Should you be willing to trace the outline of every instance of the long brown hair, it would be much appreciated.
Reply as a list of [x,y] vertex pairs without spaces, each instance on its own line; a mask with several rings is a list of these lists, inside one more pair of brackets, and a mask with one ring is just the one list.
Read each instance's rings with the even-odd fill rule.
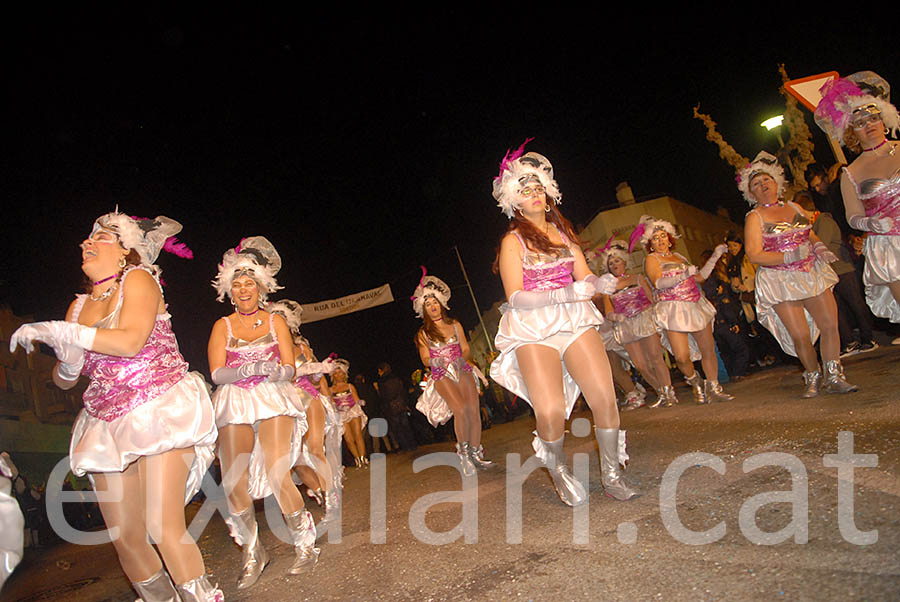
[[[523,239],[527,247],[532,250],[549,255],[556,255],[560,251],[568,247],[564,243],[559,246],[550,240],[545,233],[541,231],[519,213],[515,213],[508,226],[507,233],[516,230]],[[576,234],[570,221],[561,214],[556,207],[555,202],[551,199],[547,199],[549,209],[545,219],[556,226],[566,239],[575,244],[580,244],[580,240]],[[498,244],[493,265],[493,273],[499,273],[499,265],[500,245]]]
[[[420,336],[424,335],[428,339],[438,343],[445,343],[446,339],[437,326],[436,322],[432,320],[423,306],[423,319],[424,323],[422,327],[418,330],[416,335],[417,343]],[[457,321],[449,315],[443,305],[440,304],[442,321],[446,324],[455,325]]]

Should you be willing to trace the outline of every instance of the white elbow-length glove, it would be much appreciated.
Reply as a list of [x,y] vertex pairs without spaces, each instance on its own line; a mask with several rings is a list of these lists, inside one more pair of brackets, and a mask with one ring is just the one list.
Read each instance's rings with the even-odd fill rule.
[[280,365],[276,364],[273,366],[267,366],[265,370],[268,376],[267,380],[272,382],[285,381],[292,381],[295,375],[295,370],[293,365]]
[[22,346],[29,354],[33,351],[35,340],[43,342],[52,348],[58,360],[57,373],[63,380],[73,381],[78,379],[85,360],[84,351],[92,348],[97,329],[79,324],[75,322],[59,321],[45,321],[22,325],[11,335],[9,348],[12,353],[18,345]]
[[811,251],[809,243],[803,243],[796,248],[783,253],[783,263],[788,264],[797,262],[807,258]]
[[218,385],[231,384],[253,376],[268,376],[278,365],[272,361],[255,361],[235,367],[222,366],[213,371],[211,375],[213,382]]
[[861,214],[857,214],[849,217],[848,222],[850,226],[857,230],[868,231],[877,234],[884,234],[890,231],[893,227],[893,219],[889,217],[867,217]]
[[660,277],[655,284],[655,288],[660,289],[665,289],[670,288],[691,277],[698,273],[696,266],[692,265],[688,265],[681,273],[670,276]]
[[331,374],[335,368],[333,358],[328,358],[321,362],[308,362],[300,366],[296,371],[296,376],[319,375],[320,378],[322,374]]
[[615,292],[618,278],[612,274],[608,273],[599,277],[593,274],[589,274],[585,279],[585,281],[590,283],[594,288],[596,293],[607,295],[609,295]]
[[819,241],[814,244],[813,251],[816,257],[826,263],[830,264],[839,261],[839,258],[831,251],[828,248],[823,242]]
[[698,272],[702,279],[707,280],[715,267],[716,263],[727,250],[727,246],[724,243],[717,246],[710,257]]
[[588,301],[594,296],[595,290],[593,285],[586,281],[577,281],[565,287],[544,291],[532,291],[516,290],[509,298],[509,307],[516,309],[532,309],[546,306],[573,302]]

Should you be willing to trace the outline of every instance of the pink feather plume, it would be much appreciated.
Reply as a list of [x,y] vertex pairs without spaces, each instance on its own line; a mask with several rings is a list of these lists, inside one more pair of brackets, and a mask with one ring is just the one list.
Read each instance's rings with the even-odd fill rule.
[[523,155],[525,147],[528,143],[535,139],[532,137],[526,139],[520,146],[519,148],[514,151],[508,150],[502,161],[500,163],[500,170],[498,178],[502,177],[503,173],[509,168],[509,164]]
[[194,257],[193,251],[184,243],[179,241],[175,236],[167,238],[162,249],[165,251],[185,259],[193,259]]
[[599,253],[603,253],[607,251],[611,246],[612,241],[614,240],[615,234],[614,234],[610,236],[610,237],[602,248],[597,249],[595,252],[599,254]]
[[640,240],[644,233],[646,229],[646,224],[642,222],[634,229],[630,237],[628,252],[631,253],[636,245]]
[[[420,267],[422,271],[422,275],[420,279],[420,281],[417,286],[418,289],[418,287],[423,285],[424,279],[427,274],[427,270],[424,265],[420,265]],[[415,300],[416,296],[412,295],[409,300]]]
[[827,117],[838,130],[843,130],[849,121],[850,116],[846,106],[842,108],[838,105],[845,105],[850,97],[864,96],[865,94],[856,84],[844,78],[839,78],[826,82],[819,90],[822,98],[817,107],[816,112]]

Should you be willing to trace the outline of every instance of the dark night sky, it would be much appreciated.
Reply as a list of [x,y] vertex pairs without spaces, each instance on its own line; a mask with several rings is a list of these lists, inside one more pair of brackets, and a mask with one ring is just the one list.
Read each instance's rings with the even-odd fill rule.
[[[470,329],[477,322],[451,247],[458,245],[483,310],[503,295],[499,279],[489,271],[495,246],[507,223],[490,196],[490,182],[506,149],[533,135],[530,148],[550,157],[564,196],[563,212],[575,223],[585,223],[601,206],[613,203],[616,183],[627,179],[638,197],[662,192],[707,209],[723,204],[738,215],[745,211],[730,170],[691,113],[697,103],[718,122],[721,133],[745,156],[777,148],[776,139],[757,124],[783,109],[777,63],[784,62],[792,78],[836,69],[843,74],[870,68],[894,83],[900,82],[897,53],[886,32],[848,37],[847,24],[761,25],[753,14],[742,32],[695,13],[648,22],[645,15],[582,14],[542,15],[458,11],[355,14],[264,11],[222,13],[220,8],[122,8],[112,3],[94,11],[64,9],[7,20],[4,39],[6,112],[3,116],[6,254],[0,282],[0,301],[38,319],[61,318],[81,279],[78,244],[89,231],[93,219],[118,204],[123,211],[144,216],[167,215],[184,223],[180,238],[196,251],[191,263],[163,254],[161,261],[176,334],[190,363],[206,371],[205,345],[212,323],[231,307],[217,304],[210,283],[223,252],[247,235],[267,235],[284,258],[279,296],[310,303],[390,283],[398,303],[302,327],[321,356],[335,350],[365,372],[385,358],[407,373],[418,363],[411,340],[418,323],[408,302],[422,263],[453,286],[452,312]],[[830,161],[830,152],[810,116],[820,160]]]

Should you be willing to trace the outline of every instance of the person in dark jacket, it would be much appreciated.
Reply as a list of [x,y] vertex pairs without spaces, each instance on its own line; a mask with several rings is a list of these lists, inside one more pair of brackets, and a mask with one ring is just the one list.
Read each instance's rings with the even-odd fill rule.
[[393,432],[401,451],[410,451],[417,448],[417,444],[409,423],[409,406],[406,387],[402,380],[392,372],[390,364],[382,361],[377,368],[378,373],[377,386],[382,408],[389,424],[389,432]]

